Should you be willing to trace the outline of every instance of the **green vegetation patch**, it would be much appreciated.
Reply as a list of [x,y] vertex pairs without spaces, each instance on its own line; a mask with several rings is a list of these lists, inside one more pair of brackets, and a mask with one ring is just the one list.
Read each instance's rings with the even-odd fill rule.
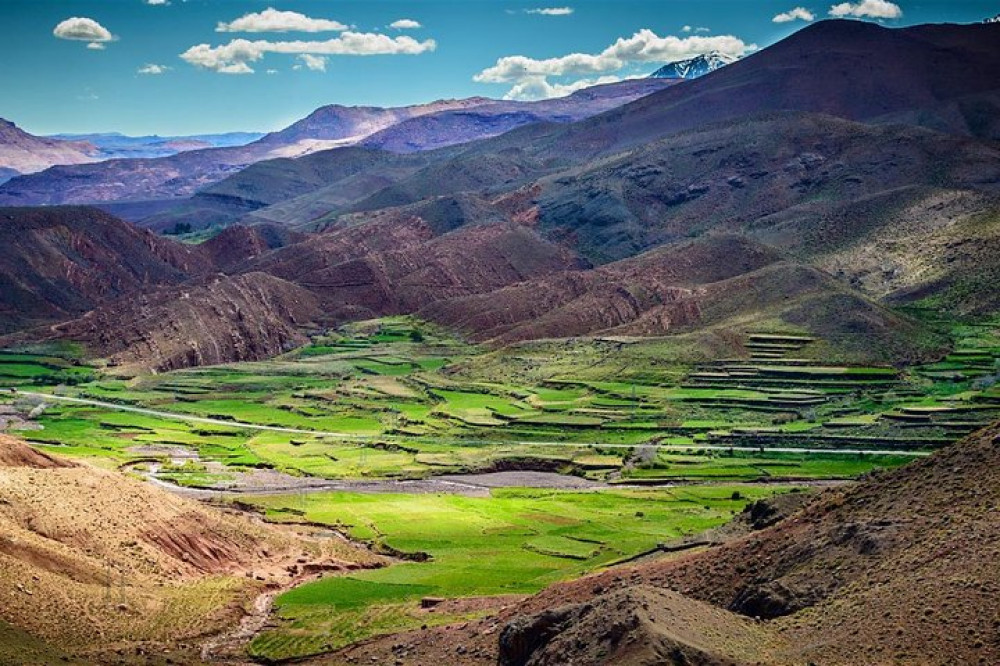
[[253,499],[274,520],[306,520],[338,527],[355,538],[430,560],[397,564],[387,568],[325,578],[281,595],[275,604],[283,625],[260,636],[252,645],[253,654],[270,659],[304,656],[329,639],[330,627],[349,612],[356,629],[333,639],[333,647],[379,634],[402,630],[426,623],[426,616],[413,612],[422,596],[457,597],[533,593],[556,581],[568,579],[655,548],[658,543],[708,529],[727,521],[749,501],[775,493],[774,489],[758,486],[686,487],[682,488],[585,492],[504,488],[485,499],[451,495],[378,495],[327,493],[298,498],[266,497]]

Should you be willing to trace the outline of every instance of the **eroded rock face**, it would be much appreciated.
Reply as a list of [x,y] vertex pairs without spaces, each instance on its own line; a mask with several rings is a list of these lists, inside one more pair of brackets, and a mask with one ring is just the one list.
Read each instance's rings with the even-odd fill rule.
[[237,361],[262,360],[290,350],[307,342],[308,338],[303,332],[320,313],[314,295],[300,287],[261,272],[232,277],[219,277],[205,283],[167,289],[107,304],[76,320],[54,327],[55,334],[61,338],[82,341],[96,354],[107,358],[123,372],[145,370],[160,371]]
[[87,207],[55,207],[51,208],[0,208],[0,318],[0,335],[33,324],[44,324],[79,315],[108,300],[141,290],[179,283],[208,269],[207,262],[198,248],[182,245],[137,228],[102,211]]

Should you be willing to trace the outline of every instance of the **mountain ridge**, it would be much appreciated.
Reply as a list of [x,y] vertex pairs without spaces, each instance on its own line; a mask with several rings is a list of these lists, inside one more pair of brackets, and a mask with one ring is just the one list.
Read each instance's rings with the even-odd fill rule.
[[[494,127],[483,127],[481,122],[467,123],[464,133],[455,139],[438,138],[431,141],[434,147],[479,137],[478,130],[488,135],[538,120],[570,120],[606,110],[610,103],[624,103],[663,85],[657,82],[640,84],[625,82],[620,86],[625,92],[620,98],[607,94],[590,97],[578,91],[568,103],[593,108],[567,116],[565,109],[567,102],[560,100],[544,102],[504,102],[478,97],[461,100],[441,100],[427,104],[392,108],[328,105],[315,110],[307,117],[244,146],[191,150],[160,158],[114,159],[82,167],[58,165],[36,175],[16,177],[0,186],[0,205],[44,205],[170,199],[186,197],[254,163],[268,159],[301,157],[323,150],[354,145],[377,133],[405,120],[455,111],[470,112],[480,108],[479,119],[492,117],[483,107],[492,107],[492,115],[503,115],[511,108],[530,108],[535,112],[507,118]],[[436,129],[442,137],[455,129],[448,126]],[[615,89],[615,83],[601,88],[606,91]],[[374,141],[390,141],[385,137]]]

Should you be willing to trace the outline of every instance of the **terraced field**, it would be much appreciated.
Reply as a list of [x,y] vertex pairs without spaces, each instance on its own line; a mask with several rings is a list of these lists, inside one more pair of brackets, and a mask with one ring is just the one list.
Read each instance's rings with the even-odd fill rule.
[[822,342],[787,333],[751,334],[742,358],[687,360],[674,340],[579,340],[533,343],[497,350],[470,345],[440,330],[406,317],[354,324],[315,338],[312,344],[271,361],[193,369],[127,379],[106,377],[72,349],[13,350],[0,354],[4,379],[0,413],[38,446],[110,468],[123,467],[182,487],[225,489],[243,472],[262,468],[293,477],[348,480],[411,479],[507,470],[556,471],[602,482],[599,490],[496,488],[473,497],[435,490],[422,494],[325,492],[312,485],[292,494],[240,498],[259,505],[272,520],[318,522],[408,560],[387,569],[320,581],[290,592],[278,599],[279,626],[255,638],[250,651],[265,659],[296,657],[332,649],[373,635],[470,617],[480,612],[474,603],[422,610],[422,597],[455,599],[527,593],[652,549],[660,542],[720,524],[752,499],[800,484],[853,478],[877,468],[893,467],[952,442],[1000,416],[1000,322],[952,324],[956,350],[936,363],[910,367],[857,367],[823,362]]
[[[956,326],[957,350],[937,363],[909,368],[830,366],[804,355],[816,341],[795,335],[754,334],[746,342],[748,358],[648,365],[642,381],[618,381],[600,376],[592,368],[645,356],[661,341],[611,346],[599,340],[584,342],[565,355],[585,357],[588,363],[562,364],[541,379],[514,371],[501,382],[478,370],[484,358],[516,368],[522,348],[493,352],[466,344],[442,332],[404,317],[352,325],[278,359],[123,379],[107,379],[69,354],[6,352],[0,356],[0,369],[8,367],[8,385],[213,420],[211,424],[187,422],[87,405],[69,404],[7,395],[5,409],[30,414],[42,429],[26,432],[29,439],[67,454],[103,458],[109,466],[142,458],[141,446],[160,445],[196,447],[202,460],[332,478],[402,477],[523,467],[568,472],[606,480],[759,479],[822,477],[827,466],[838,477],[901,463],[906,456],[845,454],[837,451],[924,452],[947,444],[1000,416],[1000,348],[995,323]],[[782,449],[829,450],[831,455],[795,455]],[[286,429],[292,432],[266,432],[240,427],[242,423]]]

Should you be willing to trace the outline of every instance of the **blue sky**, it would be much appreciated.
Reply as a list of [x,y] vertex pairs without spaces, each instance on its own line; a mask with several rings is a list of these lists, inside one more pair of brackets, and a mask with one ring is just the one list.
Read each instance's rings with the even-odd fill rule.
[[476,95],[527,99],[562,94],[586,83],[646,74],[665,62],[711,48],[738,52],[764,47],[813,21],[837,14],[897,26],[928,22],[974,22],[1000,11],[996,0],[855,0],[848,2],[789,0],[559,0],[555,2],[489,0],[0,0],[0,115],[33,133],[119,131],[131,134],[185,134],[248,130],[266,131],[281,128],[325,104],[401,105]]

